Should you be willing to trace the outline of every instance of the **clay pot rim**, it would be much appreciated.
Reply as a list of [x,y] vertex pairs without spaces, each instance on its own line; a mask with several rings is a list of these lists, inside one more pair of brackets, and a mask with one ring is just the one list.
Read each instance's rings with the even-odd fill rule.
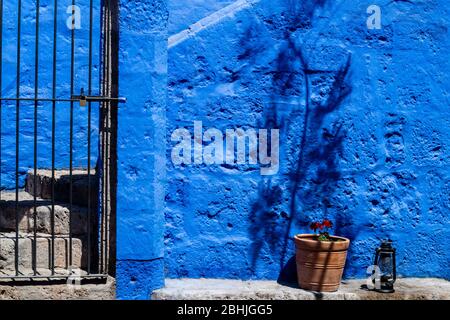
[[[311,239],[310,238],[318,236],[314,234],[298,234],[293,237],[297,240],[314,243],[320,242],[319,240]],[[333,242],[336,243],[350,243],[350,241],[348,238],[337,236],[330,236],[331,239],[339,239],[344,241]],[[331,241],[325,241],[322,243],[334,243]]]
[[337,236],[331,236],[332,239],[339,239],[343,241],[322,241],[311,239],[317,235],[311,234],[299,234],[294,236],[295,242],[297,249],[301,250],[316,251],[329,251],[333,252],[340,251],[347,251],[350,245],[350,240],[346,238]]

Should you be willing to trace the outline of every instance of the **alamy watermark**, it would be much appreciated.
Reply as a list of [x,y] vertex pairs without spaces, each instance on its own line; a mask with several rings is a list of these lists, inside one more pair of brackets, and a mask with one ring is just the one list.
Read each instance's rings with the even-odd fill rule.
[[225,132],[215,128],[209,128],[204,130],[202,121],[194,121],[193,129],[193,133],[185,128],[179,128],[173,131],[170,139],[177,144],[171,150],[171,158],[174,165],[190,165],[194,164],[219,165],[227,164],[232,165],[243,165],[245,164],[254,165],[260,164],[260,171],[261,175],[274,175],[278,173],[279,169],[279,129],[244,129],[240,128],[234,129],[226,129]]
[[79,6],[75,5],[72,5],[67,7],[66,13],[71,15],[66,19],[66,25],[69,30],[76,30],[81,29],[81,10]]
[[381,8],[377,5],[370,5],[367,9],[367,14],[369,14],[369,16],[366,21],[367,27],[370,30],[377,29],[381,29],[382,26],[381,21]]
[[[366,13],[369,15],[366,21],[367,28],[370,30],[377,29],[382,29],[381,18],[382,18],[380,6],[373,4],[367,8]],[[66,13],[70,15],[69,16],[66,21],[66,25],[68,29],[72,30],[77,29],[81,29],[81,8],[76,5],[71,5],[67,7]]]
[[377,289],[377,290],[381,289],[381,273],[380,268],[376,265],[372,265],[367,268],[366,272],[370,275],[366,280],[366,285],[369,290],[373,290]]
[[81,290],[82,271],[80,268],[73,266],[68,267],[69,272],[69,276],[67,279],[66,283],[68,288],[70,292]]

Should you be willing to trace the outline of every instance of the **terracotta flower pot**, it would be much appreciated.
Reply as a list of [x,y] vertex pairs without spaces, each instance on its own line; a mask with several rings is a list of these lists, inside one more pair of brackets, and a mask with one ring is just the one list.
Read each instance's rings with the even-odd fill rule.
[[336,241],[320,241],[316,240],[316,236],[311,234],[300,234],[295,237],[296,249],[296,260],[298,280],[299,286],[303,289],[322,292],[333,292],[338,290],[341,280],[346,260],[347,252],[350,242],[347,238],[332,236],[331,239]]

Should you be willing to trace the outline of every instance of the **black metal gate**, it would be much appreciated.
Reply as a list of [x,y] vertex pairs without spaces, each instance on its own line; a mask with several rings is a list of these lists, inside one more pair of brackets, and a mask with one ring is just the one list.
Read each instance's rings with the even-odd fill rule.
[[[0,279],[66,279],[75,273],[82,278],[98,278],[108,276],[111,253],[111,232],[114,207],[112,196],[114,179],[113,171],[115,126],[111,118],[119,103],[125,100],[115,96],[115,72],[112,67],[114,56],[113,3],[109,0],[71,0],[71,11],[63,12],[58,0],[46,1],[45,14],[52,10],[52,30],[43,43],[40,33],[50,31],[39,26],[43,0],[0,0],[0,167],[1,171],[0,220]],[[12,9],[12,3],[16,6],[13,13],[17,16],[15,29],[16,45],[15,95],[10,95],[5,88],[11,85],[1,81],[10,75],[6,71],[10,62],[11,33],[6,40],[6,18],[5,8]],[[44,48],[50,47],[52,51],[44,49],[51,56],[51,80],[48,86],[40,86],[43,68],[50,67],[41,62]],[[65,72],[58,61],[60,38],[67,41],[70,66]],[[33,47],[34,63],[24,71],[21,61],[24,43],[28,48]],[[62,35],[60,15],[68,13],[71,20],[71,29],[65,39]],[[84,28],[76,28],[78,9],[88,18]],[[29,70],[33,70],[32,90],[23,84],[23,78]],[[30,35],[29,9],[32,4],[34,12],[34,30]],[[60,96],[57,91],[61,87],[67,88],[67,96]],[[69,147],[64,152],[58,151],[58,143]],[[60,121],[58,117],[67,115],[68,121]],[[29,136],[24,135],[25,129],[31,132]],[[35,40],[28,43],[23,41],[31,38]],[[83,76],[83,84],[76,83]],[[96,51],[96,40],[101,44]],[[98,133],[92,130],[98,125]],[[98,89],[94,80],[99,82]],[[49,115],[44,121],[42,116]],[[30,157],[24,158],[29,151]],[[24,8],[28,8],[25,17]]]

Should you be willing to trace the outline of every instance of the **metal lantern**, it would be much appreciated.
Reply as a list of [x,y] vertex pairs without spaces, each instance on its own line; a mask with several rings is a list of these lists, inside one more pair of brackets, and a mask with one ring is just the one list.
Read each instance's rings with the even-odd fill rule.
[[379,285],[375,286],[375,291],[386,293],[391,293],[395,292],[394,288],[394,284],[396,280],[396,250],[392,244],[392,240],[383,240],[380,246],[376,250],[374,264],[378,268],[379,276]]

